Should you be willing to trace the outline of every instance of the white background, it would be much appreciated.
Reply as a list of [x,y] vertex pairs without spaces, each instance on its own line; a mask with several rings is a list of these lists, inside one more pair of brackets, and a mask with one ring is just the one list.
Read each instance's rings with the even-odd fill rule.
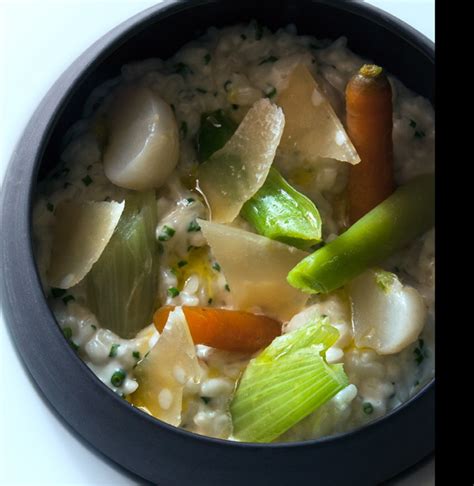
[[[13,148],[32,112],[51,85],[69,64],[99,37],[125,19],[158,2],[151,0],[0,0],[0,182]],[[24,485],[128,485],[144,483],[113,464],[75,435],[50,409],[31,383],[17,356],[7,333],[0,311],[0,380],[2,392],[0,399],[0,484],[5,486]],[[434,40],[434,0],[372,0],[367,2],[375,5],[400,18]],[[415,473],[396,481],[397,486],[426,486],[434,484],[434,461],[431,460]]]

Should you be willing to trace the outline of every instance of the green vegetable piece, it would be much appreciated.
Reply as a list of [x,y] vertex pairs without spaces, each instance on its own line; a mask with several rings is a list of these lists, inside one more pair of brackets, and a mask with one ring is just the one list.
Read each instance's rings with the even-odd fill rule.
[[255,227],[259,234],[301,249],[306,249],[321,241],[321,219],[317,209],[312,201],[289,185],[276,169],[272,167],[264,184],[251,199],[246,202],[241,210],[240,215]]
[[197,145],[198,161],[201,163],[209,159],[212,154],[223,147],[233,134],[237,128],[237,124],[222,110],[218,110],[211,113],[206,113],[201,116],[201,123],[197,137]]
[[119,369],[112,374],[111,379],[111,384],[115,387],[120,387],[123,383],[126,377],[126,373],[123,369]]
[[342,286],[367,269],[379,263],[433,226],[434,222],[434,174],[418,176],[404,186],[398,188],[394,193],[359,220],[346,231],[334,240],[305,258],[289,272],[287,279],[292,286],[308,293],[328,293]]
[[118,348],[120,347],[120,344],[113,344],[111,347],[109,354],[109,357],[116,357],[117,355]]
[[327,319],[321,319],[316,322],[312,322],[293,332],[278,337],[257,357],[251,360],[240,381],[230,406],[233,423],[234,436],[241,441],[254,442],[270,442],[279,436],[330,399],[337,393],[349,384],[341,364],[328,365],[323,354],[339,337],[338,330],[327,324]]
[[158,249],[155,234],[157,223],[156,199],[153,191],[130,194],[125,201],[125,208],[110,240],[100,257],[86,277],[86,286],[87,304],[97,317],[102,326],[111,330],[123,338],[133,338],[139,330],[151,323],[157,295]]

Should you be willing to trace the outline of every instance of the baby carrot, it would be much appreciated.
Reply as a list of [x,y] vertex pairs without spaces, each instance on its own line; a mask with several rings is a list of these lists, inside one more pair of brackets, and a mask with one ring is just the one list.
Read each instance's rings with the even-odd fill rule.
[[389,196],[395,188],[393,172],[392,111],[392,93],[390,84],[382,68],[375,65],[363,65],[358,72],[349,81],[346,88],[346,95],[347,129],[349,136],[361,159],[359,164],[351,166],[348,187],[348,202],[349,218],[351,225]]
[[[274,338],[281,334],[281,323],[268,317],[241,311],[205,307],[183,306],[182,308],[195,344],[204,344],[208,346],[229,351],[252,353],[270,344]],[[154,313],[154,325],[161,332],[166,324],[169,313],[175,308],[172,306],[163,306]]]

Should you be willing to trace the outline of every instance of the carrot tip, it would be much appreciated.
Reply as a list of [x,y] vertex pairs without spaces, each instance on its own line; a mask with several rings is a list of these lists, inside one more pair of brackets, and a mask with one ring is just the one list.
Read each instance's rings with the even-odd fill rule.
[[365,77],[374,78],[378,76],[382,73],[383,69],[382,67],[372,64],[365,64],[360,68],[359,73]]

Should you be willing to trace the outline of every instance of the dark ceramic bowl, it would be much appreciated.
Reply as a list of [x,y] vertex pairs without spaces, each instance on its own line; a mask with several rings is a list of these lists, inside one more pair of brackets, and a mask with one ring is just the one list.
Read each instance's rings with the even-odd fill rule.
[[2,289],[5,317],[18,350],[32,376],[54,408],[80,435],[111,459],[144,478],[163,485],[280,485],[309,483],[323,485],[371,485],[389,479],[431,453],[434,448],[434,382],[430,383],[408,402],[379,420],[352,432],[318,440],[288,444],[246,444],[206,438],[170,426],[134,409],[100,382],[67,344],[44,298],[32,252],[31,225],[31,204],[37,181],[58,160],[59,144],[68,128],[79,118],[86,98],[92,89],[104,80],[117,75],[123,63],[151,57],[168,57],[211,25],[224,26],[254,18],[273,29],[294,22],[301,33],[334,39],[341,35],[347,36],[352,51],[382,64],[412,90],[434,101],[434,44],[402,22],[373,7],[354,1],[306,0],[240,1],[192,0],[166,2],[141,13],[112,30],[86,51],[60,78],[45,97],[29,122],[8,169],[1,201],[1,247]]

